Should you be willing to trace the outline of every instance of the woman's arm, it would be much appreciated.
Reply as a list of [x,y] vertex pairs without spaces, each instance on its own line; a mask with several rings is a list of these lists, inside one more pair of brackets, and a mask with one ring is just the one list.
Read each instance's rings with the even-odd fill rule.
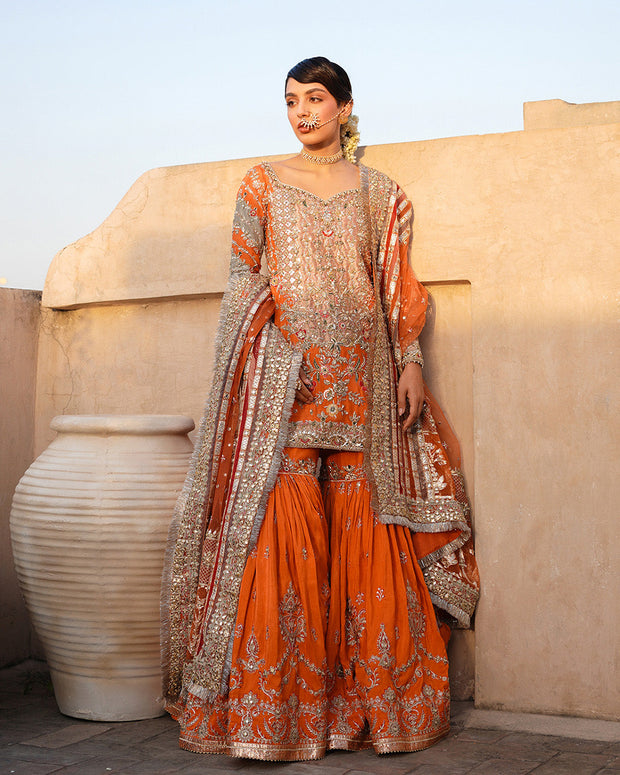
[[398,408],[399,416],[404,418],[403,430],[410,428],[422,412],[424,401],[424,384],[422,374],[422,369],[424,362],[418,339],[419,334],[424,324],[428,298],[426,290],[417,279],[409,262],[409,249],[410,227],[413,211],[410,203],[402,192],[399,210],[399,274],[397,286],[397,295],[398,321],[396,335],[398,342],[397,352],[399,356]]
[[249,271],[256,274],[260,271],[261,259],[265,241],[265,224],[266,220],[265,191],[266,181],[263,172],[258,166],[248,171],[241,184],[237,196],[235,212],[233,222],[230,273]]

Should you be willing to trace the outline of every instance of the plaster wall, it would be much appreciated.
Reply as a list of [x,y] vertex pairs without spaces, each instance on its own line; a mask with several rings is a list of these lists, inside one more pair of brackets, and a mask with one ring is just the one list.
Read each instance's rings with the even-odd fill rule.
[[[475,622],[476,701],[479,707],[612,718],[619,716],[616,643],[620,640],[614,570],[618,568],[617,490],[613,473],[618,467],[618,367],[614,355],[618,338],[616,297],[620,235],[615,209],[618,194],[620,125],[609,124],[376,146],[364,149],[362,162],[386,171],[404,187],[416,207],[412,260],[418,275],[430,288],[435,308],[424,340],[427,378],[461,439],[468,488],[475,505],[475,527],[483,593]],[[49,439],[49,421],[55,414],[105,411],[186,413],[198,421],[205,398],[219,297],[226,283],[230,227],[237,184],[254,159],[152,170],[141,177],[99,229],[58,254],[51,266],[43,297],[44,310],[37,379],[36,448],[41,450]],[[472,666],[473,638],[468,633],[459,635],[455,644],[463,684]]]
[[19,480],[34,458],[33,450],[36,356],[40,310],[41,292],[0,288],[0,549],[0,666],[11,664],[32,656],[31,631],[23,599],[19,590],[13,563],[9,531],[9,518],[13,492]]
[[221,294],[179,301],[173,299],[120,305],[90,306],[65,311],[42,308],[42,340],[37,379],[38,384],[37,401],[36,454],[40,453],[56,435],[49,427],[52,418],[59,414],[182,414],[200,420],[211,375],[214,341]]
[[564,128],[602,124],[620,123],[620,101],[605,102],[584,104],[574,104],[558,99],[523,103],[524,130]]

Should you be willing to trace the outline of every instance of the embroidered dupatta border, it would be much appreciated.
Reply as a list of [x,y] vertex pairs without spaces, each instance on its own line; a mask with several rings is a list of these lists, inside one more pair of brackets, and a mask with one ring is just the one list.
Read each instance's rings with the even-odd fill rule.
[[226,688],[239,590],[247,556],[256,540],[270,491],[274,486],[288,427],[283,421],[291,412],[302,353],[295,352],[271,321],[274,307],[267,281],[259,275],[242,271],[232,273],[220,313],[212,384],[188,474],[171,522],[163,576],[161,614],[162,640],[163,696],[170,707],[189,689],[211,698]]
[[[403,434],[397,408],[398,363],[401,359],[398,334],[400,271],[402,253],[407,252],[412,211],[411,205],[397,185],[381,172],[360,165],[362,191],[368,206],[368,222],[373,258],[372,276],[376,299],[375,336],[370,355],[369,428],[364,451],[366,472],[372,486],[372,505],[380,521],[407,526],[417,537],[418,558],[434,604],[454,617],[460,626],[468,627],[479,595],[479,582],[472,548],[469,504],[465,493],[460,470],[451,467],[449,458],[443,451],[438,423],[446,426],[459,461],[458,445],[441,411],[425,386],[426,402],[422,415],[409,432]],[[416,337],[421,332],[425,320],[427,293],[418,282]],[[434,540],[423,542],[420,538],[429,533],[437,534]],[[455,552],[459,552],[459,560],[451,561]]]

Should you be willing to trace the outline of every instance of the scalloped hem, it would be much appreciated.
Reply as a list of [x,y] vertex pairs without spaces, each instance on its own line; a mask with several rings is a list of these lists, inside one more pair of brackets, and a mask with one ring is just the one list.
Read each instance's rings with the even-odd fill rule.
[[179,742],[180,748],[196,753],[226,755],[232,757],[268,761],[307,761],[321,759],[330,751],[346,751],[373,750],[377,754],[417,752],[432,746],[448,734],[450,730],[449,725],[439,730],[411,738],[382,738],[377,740],[348,738],[343,736],[331,736],[326,743],[314,743],[291,745],[274,745],[213,740],[196,741],[181,736]]

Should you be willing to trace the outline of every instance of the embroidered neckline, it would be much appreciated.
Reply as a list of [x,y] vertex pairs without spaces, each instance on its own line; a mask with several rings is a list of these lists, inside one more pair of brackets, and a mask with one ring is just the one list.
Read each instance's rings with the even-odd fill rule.
[[326,199],[306,189],[285,182],[280,179],[270,162],[265,161],[261,164],[266,170],[274,182],[281,187],[291,189],[312,197],[316,199],[324,204],[328,204],[337,198],[345,194],[355,193],[362,194],[361,175],[361,167],[360,170],[360,185],[357,187],[343,190],[336,193]]

